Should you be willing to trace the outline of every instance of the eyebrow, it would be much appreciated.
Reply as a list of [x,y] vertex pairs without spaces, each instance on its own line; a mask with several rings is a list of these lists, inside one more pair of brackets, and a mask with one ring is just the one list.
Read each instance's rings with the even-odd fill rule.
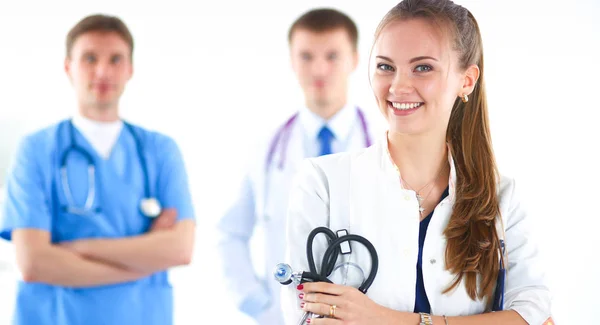
[[421,56],[413,58],[408,62],[413,63],[414,63],[414,62],[426,59],[429,59],[434,61],[438,61],[437,59],[429,56]]
[[384,56],[378,55],[375,57],[381,59],[391,62],[393,62],[392,60]]
[[[414,63],[414,62],[426,59],[430,59],[435,61],[439,61],[437,59],[429,56],[421,56],[417,57],[410,59],[409,63]],[[393,62],[390,58],[383,56],[377,55],[379,56],[375,56],[378,58],[389,61],[389,62]]]

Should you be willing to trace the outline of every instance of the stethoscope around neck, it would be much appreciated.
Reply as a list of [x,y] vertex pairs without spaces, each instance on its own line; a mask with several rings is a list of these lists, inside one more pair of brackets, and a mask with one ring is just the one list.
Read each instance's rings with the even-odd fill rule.
[[[94,159],[91,154],[82,147],[77,144],[75,134],[75,128],[71,120],[67,122],[69,130],[70,145],[64,151],[61,157],[60,164],[60,172],[62,187],[67,203],[63,208],[66,212],[81,215],[87,215],[102,212],[99,206],[93,207],[96,200],[96,168]],[[87,172],[88,184],[88,193],[83,207],[77,206],[74,199],[69,185],[68,178],[67,166],[69,155],[73,153],[78,153],[85,158],[88,164]],[[157,217],[161,212],[161,207],[159,202],[156,198],[151,196],[149,176],[147,168],[147,163],[143,153],[143,148],[140,140],[132,125],[126,122],[122,122],[133,137],[136,145],[136,149],[144,177],[144,197],[140,202],[140,211],[144,216],[152,218]]]
[[[273,138],[270,145],[265,165],[267,174],[268,173],[273,162],[278,147],[280,147],[280,159],[278,165],[279,170],[283,169],[285,165],[287,148],[292,131],[292,127],[300,114],[296,113],[282,125]],[[370,138],[369,131],[365,116],[360,108],[356,107],[357,114],[359,119],[361,128],[363,133],[365,147],[371,147],[372,142]]]
[[[285,166],[287,150],[294,124],[297,120],[299,116],[298,112],[293,115],[280,127],[271,141],[267,155],[265,165],[264,176],[263,201],[262,203],[264,208],[268,206],[270,190],[270,177],[274,167],[276,153],[278,152],[279,156],[279,160],[276,167],[279,171],[283,171]],[[357,114],[363,134],[364,143],[365,147],[370,147],[372,143],[369,130],[365,116],[360,108],[356,107]],[[265,215],[265,219],[269,220],[271,216]]]

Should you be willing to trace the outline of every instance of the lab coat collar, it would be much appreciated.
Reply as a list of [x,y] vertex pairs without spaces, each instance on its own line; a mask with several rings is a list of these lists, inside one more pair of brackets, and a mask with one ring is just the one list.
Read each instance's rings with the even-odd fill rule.
[[328,120],[322,118],[304,106],[299,113],[299,120],[306,132],[307,136],[311,139],[317,139],[319,132],[324,125],[327,125],[333,133],[336,139],[344,141],[343,140],[347,138],[354,124],[353,120],[357,118],[357,107],[348,103],[344,107]]
[[[379,150],[379,154],[381,158],[381,167],[385,174],[388,175],[399,178],[402,185],[402,179],[399,170],[393,161],[391,155],[389,151],[388,142],[387,131],[385,131],[378,141]],[[453,201],[455,197],[456,179],[456,170],[453,157],[452,158],[450,147],[447,143],[448,153],[448,160],[450,167],[450,173],[448,181],[449,191],[448,198]]]

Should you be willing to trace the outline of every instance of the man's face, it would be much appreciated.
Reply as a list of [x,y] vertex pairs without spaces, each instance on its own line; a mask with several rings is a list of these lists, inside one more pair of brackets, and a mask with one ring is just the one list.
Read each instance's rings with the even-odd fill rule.
[[333,99],[341,96],[346,97],[350,74],[355,70],[358,63],[358,55],[346,30],[342,28],[321,32],[315,32],[301,28],[294,31],[290,43],[291,61],[293,69],[303,90],[307,104],[315,106],[323,106],[333,101]]
[[76,92],[80,105],[104,109],[116,107],[127,83],[131,78],[133,71],[131,59],[131,49],[127,42],[116,32],[94,32],[85,33],[77,37],[69,54],[65,61],[65,70]]

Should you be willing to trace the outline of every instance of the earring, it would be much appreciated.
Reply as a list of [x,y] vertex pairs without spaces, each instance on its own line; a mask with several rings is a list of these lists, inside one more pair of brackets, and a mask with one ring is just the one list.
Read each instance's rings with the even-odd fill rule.
[[469,95],[465,94],[461,97],[461,99],[463,103],[467,103],[469,99],[468,100],[468,96]]

